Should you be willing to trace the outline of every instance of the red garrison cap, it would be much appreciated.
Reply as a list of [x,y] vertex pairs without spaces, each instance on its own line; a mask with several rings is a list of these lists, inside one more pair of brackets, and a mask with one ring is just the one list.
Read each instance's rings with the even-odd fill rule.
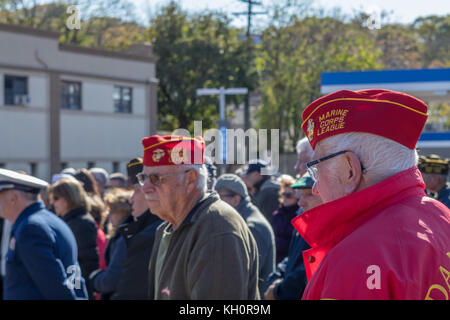
[[143,138],[142,143],[144,148],[143,163],[144,166],[178,165],[185,164],[204,164],[204,159],[205,143],[202,137],[198,136],[199,137],[191,138],[182,136],[168,135],[163,136],[157,135]]
[[427,119],[427,105],[422,101],[410,95],[401,92],[379,89],[368,89],[359,91],[341,90],[322,97],[311,103],[302,113],[303,122],[301,126],[313,149],[318,142],[328,137],[347,132],[363,132],[378,135],[395,141],[409,148],[414,149]]

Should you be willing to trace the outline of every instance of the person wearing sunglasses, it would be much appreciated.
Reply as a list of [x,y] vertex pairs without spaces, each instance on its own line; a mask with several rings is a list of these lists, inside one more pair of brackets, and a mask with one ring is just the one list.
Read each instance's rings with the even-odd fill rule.
[[207,192],[207,173],[204,163],[205,143],[201,137],[190,138],[181,136],[169,135],[164,136],[154,135],[143,139],[143,172],[137,175],[146,199],[150,211],[164,221],[157,230],[149,267],[149,299],[197,300],[202,299],[243,299],[250,300],[259,298],[258,285],[258,250],[257,245],[249,229],[237,211],[221,200],[217,194]]
[[[302,252],[311,248],[299,234],[295,228],[289,245],[288,254],[281,262],[277,264],[276,271],[270,275],[268,282],[269,286],[265,293],[265,300],[297,300],[301,298],[307,283],[306,279],[306,275]],[[294,191],[295,195],[298,200],[297,204],[301,212],[306,211],[319,206],[322,202],[319,196],[312,193],[312,189],[314,182],[306,171],[303,176],[290,186]]]
[[159,217],[151,213],[149,209],[143,192],[136,175],[141,173],[143,168],[142,160],[140,157],[131,159],[127,165],[127,171],[129,182],[133,189],[132,195],[129,199],[132,209],[132,217],[128,224],[119,227],[119,231],[122,235],[126,242],[127,250],[125,259],[123,263],[122,272],[115,294],[110,298],[113,300],[143,300],[147,299],[148,293],[148,270],[149,262],[153,247],[157,227],[163,222]]
[[422,155],[419,159],[419,163],[418,167],[422,174],[425,184],[427,193],[434,197],[436,199],[441,202],[449,208],[450,208],[450,185],[447,181],[447,178],[449,170],[450,160],[441,158],[440,155],[432,154],[427,157]]
[[279,195],[280,195],[279,200],[280,204],[278,208],[272,215],[270,222],[274,230],[276,246],[276,264],[282,261],[288,254],[289,244],[291,240],[293,231],[294,229],[291,223],[291,221],[296,215],[299,208],[297,204],[298,199],[296,196],[294,190],[290,187],[295,183],[295,179],[291,176],[285,174],[280,176],[278,179],[281,185]]
[[302,299],[446,299],[450,294],[447,284],[450,267],[450,211],[441,203],[426,196],[422,177],[417,165],[418,157],[416,145],[427,118],[427,106],[423,101],[404,93],[380,89],[369,89],[358,91],[340,90],[320,98],[310,104],[303,112],[302,128],[314,151],[313,160],[307,163],[306,167],[314,182],[313,193],[321,197],[324,204],[304,212],[293,220],[294,227],[312,248],[303,252],[308,283]]
[[66,179],[64,178],[52,184],[49,191],[50,195],[51,203],[55,209],[55,213],[65,221],[72,231],[76,239],[78,251],[78,258],[81,269],[81,273],[86,282],[89,300],[93,300],[95,297],[91,284],[88,280],[91,273],[99,268],[99,252],[97,244],[97,225],[94,219],[90,213],[91,209],[87,194],[80,182],[76,179]]

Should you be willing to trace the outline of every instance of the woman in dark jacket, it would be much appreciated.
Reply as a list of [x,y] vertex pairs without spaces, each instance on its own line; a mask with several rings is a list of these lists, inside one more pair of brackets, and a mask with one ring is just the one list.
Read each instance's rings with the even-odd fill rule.
[[99,254],[97,246],[97,227],[93,218],[89,212],[90,206],[85,192],[80,182],[76,180],[62,179],[51,186],[50,190],[51,198],[51,202],[57,215],[61,217],[68,225],[74,234],[77,243],[78,251],[78,260],[80,265],[82,277],[86,280],[89,299],[93,299],[93,291],[87,280],[90,273],[99,268]]
[[288,175],[282,175],[279,179],[281,183],[280,192],[280,207],[274,212],[270,221],[275,235],[276,251],[276,264],[282,261],[288,254],[289,250],[289,246],[294,228],[291,223],[291,221],[296,215],[298,208],[297,201],[299,200],[295,196],[294,190],[290,186],[295,183],[295,179]]
[[109,239],[108,245],[105,252],[106,269],[94,271],[89,277],[89,282],[95,291],[101,293],[100,300],[109,300],[113,297],[117,290],[118,284],[121,277],[124,262],[127,251],[125,240],[119,231],[119,227],[122,227],[130,222],[131,212],[132,210],[131,205],[128,201],[131,195],[131,191],[127,191],[119,188],[114,188],[107,191],[104,196],[107,209],[109,213],[108,218],[110,222]]

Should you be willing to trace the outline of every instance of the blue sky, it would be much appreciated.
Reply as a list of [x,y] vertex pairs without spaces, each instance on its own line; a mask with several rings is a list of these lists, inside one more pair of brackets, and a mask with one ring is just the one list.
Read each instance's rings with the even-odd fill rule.
[[[390,16],[390,22],[409,23],[419,16],[432,15],[430,14],[443,15],[450,13],[450,0],[351,0],[309,0],[314,8],[321,7],[330,12],[333,7],[340,7],[342,13],[350,15],[355,11],[362,9],[368,12],[379,12],[383,10],[392,12]],[[208,9],[225,11],[231,15],[234,12],[238,12],[245,11],[247,5],[237,0],[177,0],[181,5],[182,8],[191,12],[196,12]],[[136,7],[138,14],[143,20],[148,12],[154,14],[161,7],[169,3],[169,0],[130,0]],[[233,25],[238,26],[246,26],[245,16],[233,18]],[[277,0],[258,0],[264,5],[268,5]],[[264,7],[256,7],[256,10],[263,11]],[[263,19],[262,17],[256,19]]]

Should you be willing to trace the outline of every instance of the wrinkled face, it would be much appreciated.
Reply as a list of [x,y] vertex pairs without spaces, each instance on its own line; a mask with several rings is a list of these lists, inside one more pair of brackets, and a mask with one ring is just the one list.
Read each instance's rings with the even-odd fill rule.
[[304,211],[310,210],[311,209],[322,204],[322,202],[321,198],[317,195],[313,194],[311,189],[296,189],[295,191],[296,195],[299,199],[297,203],[303,210]]
[[151,175],[155,175],[159,177],[160,181],[159,183],[152,183],[150,179],[146,178],[142,188],[148,207],[152,213],[158,216],[163,220],[168,221],[172,213],[177,210],[178,204],[184,200],[189,194],[186,189],[186,185],[184,177],[186,172],[177,166],[173,165],[168,165],[166,166],[144,166],[143,174],[147,176]]
[[283,205],[286,207],[294,205],[298,201],[298,197],[296,195],[294,191],[291,187],[285,187],[283,193],[282,192]]
[[148,205],[145,196],[144,192],[143,192],[141,187],[138,183],[133,185],[134,192],[133,193],[129,200],[129,201],[132,206],[132,213],[133,217],[137,218],[138,217],[142,214],[148,209]]
[[[345,185],[343,180],[344,170],[341,161],[344,155],[339,155],[316,165],[317,171],[317,180],[314,185],[312,190],[314,194],[319,195],[323,203],[327,203],[346,196]],[[320,144],[320,143],[316,145],[314,153],[313,160],[317,160],[330,154]]]
[[62,197],[52,195],[50,200],[50,204],[52,205],[54,209],[56,214],[59,216],[63,216],[69,211],[68,208],[68,202]]

